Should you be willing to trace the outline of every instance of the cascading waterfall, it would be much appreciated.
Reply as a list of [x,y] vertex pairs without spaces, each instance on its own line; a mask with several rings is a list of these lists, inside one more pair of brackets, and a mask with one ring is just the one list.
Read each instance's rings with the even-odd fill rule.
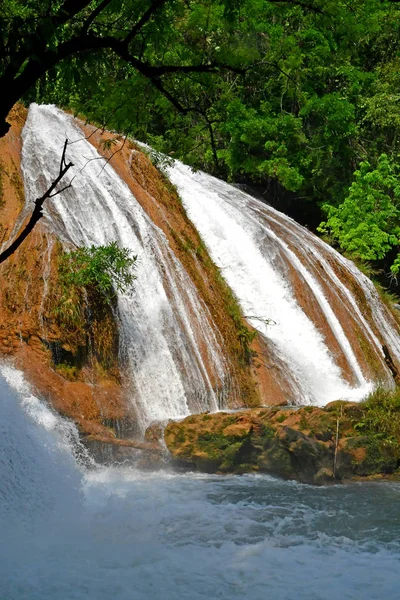
[[[137,281],[130,293],[119,296],[118,302],[123,350],[130,366],[131,394],[136,404],[138,418],[143,429],[151,421],[159,421],[205,410],[217,410],[223,402],[223,394],[227,371],[225,361],[208,311],[182,266],[173,254],[162,231],[155,226],[124,183],[109,164],[105,166],[103,160],[69,115],[52,106],[32,105],[24,128],[22,161],[27,205],[43,193],[58,172],[62,148],[66,138],[73,143],[68,145],[67,158],[74,163],[74,185],[46,205],[45,212],[45,224],[67,245],[81,246],[104,245],[114,240],[122,247],[128,248],[138,257],[136,273]],[[207,357],[200,355],[199,346],[206,349]]]
[[[188,215],[204,240],[211,255],[240,301],[243,310],[249,321],[267,340],[269,349],[284,366],[286,379],[291,383],[293,398],[296,402],[322,404],[339,398],[360,399],[372,389],[372,384],[364,373],[349,338],[351,327],[360,329],[367,338],[382,365],[382,371],[386,372],[385,385],[393,385],[392,377],[383,362],[382,342],[377,337],[378,326],[394,357],[399,358],[400,343],[389,314],[384,308],[372,283],[357,270],[355,266],[291,219],[236,188],[203,173],[194,173],[183,164],[176,162],[168,171],[169,177],[177,187]],[[335,272],[331,262],[343,268],[347,278],[356,282],[370,302],[374,327],[365,318],[353,294]],[[334,340],[336,351],[331,351],[327,340],[328,335]],[[346,315],[340,319],[337,308],[340,304]],[[319,324],[312,318],[311,311],[319,316]],[[299,283],[302,293],[297,292],[295,278]],[[301,295],[307,297],[301,303]]]
[[[373,285],[354,265],[293,220],[230,185],[202,173],[193,174],[189,168],[178,162],[167,170],[172,181],[178,188],[189,216],[208,247],[210,254],[239,300],[244,314],[266,343],[269,365],[289,402],[323,404],[339,398],[362,399],[379,379],[388,387],[393,386],[393,377],[386,364],[382,346],[386,345],[395,361],[400,361],[400,341],[393,318],[381,302]],[[115,240],[138,256],[137,281],[132,292],[118,297],[121,349],[130,367],[130,394],[136,405],[139,424],[143,430],[150,422],[174,418],[196,412],[221,408],[229,386],[228,368],[210,314],[181,264],[172,251],[165,236],[138,203],[125,183],[88,142],[72,118],[53,106],[31,106],[24,130],[22,163],[26,190],[26,215],[34,198],[42,194],[57,173],[64,140],[69,138],[68,159],[73,162],[76,176],[73,185],[45,207],[45,223],[68,247],[106,244]]]

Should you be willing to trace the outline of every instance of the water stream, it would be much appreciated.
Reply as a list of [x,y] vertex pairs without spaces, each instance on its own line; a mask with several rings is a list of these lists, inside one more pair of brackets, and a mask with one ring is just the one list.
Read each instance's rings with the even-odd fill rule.
[[[195,225],[206,244],[211,255],[239,300],[244,313],[252,325],[265,337],[285,368],[294,388],[293,394],[297,402],[319,404],[340,398],[361,399],[372,389],[370,378],[365,375],[337,313],[338,309],[347,311],[348,320],[352,319],[365,334],[378,357],[383,355],[381,344],[359,307],[351,291],[336,275],[329,261],[343,266],[349,281],[355,278],[359,287],[371,301],[373,319],[396,357],[400,357],[400,340],[371,283],[351,263],[291,219],[236,188],[201,172],[193,173],[190,168],[177,161],[168,170],[169,177],[177,187],[189,217]],[[312,320],[305,309],[299,303],[290,270],[295,272],[303,293],[307,295],[306,304],[317,306],[322,316],[319,323]],[[351,374],[352,382],[346,381],[337,359],[327,340],[328,334],[333,336]],[[330,301],[325,285],[335,297],[337,302]],[[387,372],[385,384],[391,386],[391,374]]]

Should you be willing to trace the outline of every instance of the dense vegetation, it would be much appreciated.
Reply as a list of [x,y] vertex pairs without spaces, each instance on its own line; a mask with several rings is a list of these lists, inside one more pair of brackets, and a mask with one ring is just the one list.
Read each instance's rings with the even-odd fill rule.
[[399,150],[400,4],[389,0],[220,0],[154,0],[140,3],[136,0],[67,0],[63,3],[31,2],[5,0],[2,5],[0,56],[2,74],[13,74],[13,85],[20,78],[32,83],[28,92],[20,82],[19,89],[25,100],[51,101],[70,108],[99,123],[151,143],[158,150],[184,158],[193,165],[235,182],[256,185],[269,201],[314,229],[319,225],[345,250],[396,274],[399,269],[399,173],[396,166]]

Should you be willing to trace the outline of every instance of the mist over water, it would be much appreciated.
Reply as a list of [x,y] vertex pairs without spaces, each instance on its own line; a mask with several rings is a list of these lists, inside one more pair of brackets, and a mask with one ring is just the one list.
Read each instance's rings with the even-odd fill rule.
[[20,373],[8,365],[2,365],[0,384],[0,515],[1,549],[0,571],[1,597],[8,600],[107,600],[111,597],[117,600],[202,600],[207,598],[264,600],[273,599],[335,600],[339,598],[366,600],[398,597],[398,571],[400,555],[399,483],[358,484],[318,488],[261,476],[213,476],[168,472],[146,473],[127,467],[102,467],[92,464],[79,443],[74,425],[55,414],[31,391]]

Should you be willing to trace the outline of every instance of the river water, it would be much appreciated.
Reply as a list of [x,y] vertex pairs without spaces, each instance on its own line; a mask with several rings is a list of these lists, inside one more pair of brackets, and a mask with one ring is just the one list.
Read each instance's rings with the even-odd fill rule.
[[317,488],[258,475],[220,477],[171,471],[145,472],[129,467],[100,467],[93,462],[80,445],[75,427],[52,412],[34,395],[19,371],[3,363],[0,367],[0,482],[0,529],[1,533],[0,580],[0,597],[5,600],[124,600],[277,599],[281,600],[392,599],[400,597],[398,578],[400,552],[399,483],[357,484]]

